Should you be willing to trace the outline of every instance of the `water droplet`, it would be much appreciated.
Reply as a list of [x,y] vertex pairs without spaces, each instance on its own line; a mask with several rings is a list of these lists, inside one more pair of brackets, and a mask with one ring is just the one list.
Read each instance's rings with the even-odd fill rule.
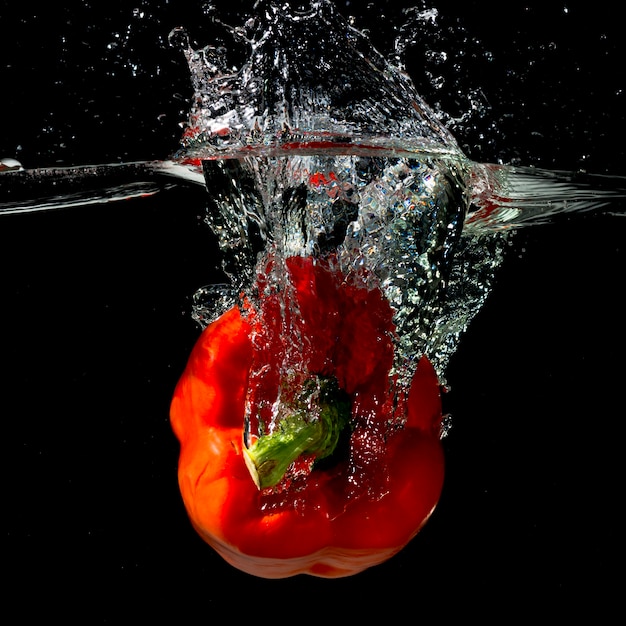
[[17,160],[13,158],[2,158],[0,161],[0,172],[11,171],[17,171],[23,169],[21,163]]
[[190,48],[189,40],[189,36],[187,30],[182,27],[176,27],[169,32],[168,38],[168,42],[172,47],[181,49],[186,50]]

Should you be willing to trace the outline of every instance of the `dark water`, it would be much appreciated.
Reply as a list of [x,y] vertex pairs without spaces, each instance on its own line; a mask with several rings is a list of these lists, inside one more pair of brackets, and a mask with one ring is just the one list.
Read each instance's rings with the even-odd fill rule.
[[[2,307],[0,314],[7,477],[5,495],[7,593],[23,616],[82,617],[81,623],[117,623],[123,614],[148,619],[175,605],[182,618],[215,619],[224,612],[255,611],[270,601],[291,614],[309,610],[311,598],[339,604],[338,619],[356,619],[370,614],[372,603],[390,616],[446,616],[460,607],[474,617],[529,612],[570,617],[591,606],[600,613],[621,606],[613,570],[622,563],[620,505],[624,472],[618,426],[623,415],[624,336],[622,304],[626,226],[623,219],[588,215],[520,231],[513,242],[493,293],[465,336],[448,369],[453,428],[446,442],[448,474],[441,503],[424,531],[397,558],[354,579],[330,582],[306,578],[277,582],[255,580],[229,567],[198,538],[186,518],[176,483],[177,445],[168,423],[169,398],[199,329],[190,317],[195,289],[221,277],[215,242],[202,222],[205,202],[201,192],[189,188],[94,209],[2,217],[0,224]],[[426,40],[450,53],[442,66],[418,44],[407,66],[425,99],[457,116],[468,109],[468,94],[479,94],[482,104],[467,123],[451,124],[458,140],[472,159],[624,175],[624,80],[618,69],[625,51],[616,11],[608,2],[586,10],[534,2],[506,9],[496,3],[434,3],[441,17]],[[63,8],[3,5],[2,78],[0,156],[16,157],[27,167],[165,158],[176,148],[190,93],[184,60],[165,45],[170,28],[184,23],[202,41],[211,28],[202,25],[203,3],[110,2],[105,9],[89,3],[65,2]],[[371,9],[349,7],[384,45],[400,15],[396,3],[374,2]],[[443,87],[420,75],[422,68],[445,79]],[[230,1],[223,10],[234,17],[240,6]],[[498,11],[497,28],[489,17]]]

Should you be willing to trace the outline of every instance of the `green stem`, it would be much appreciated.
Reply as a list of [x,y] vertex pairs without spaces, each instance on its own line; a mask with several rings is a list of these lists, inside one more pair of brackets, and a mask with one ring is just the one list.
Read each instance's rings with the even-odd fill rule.
[[[252,478],[259,489],[273,486],[279,483],[292,463],[301,455],[314,456],[316,461],[330,456],[335,450],[342,431],[348,425],[350,413],[350,405],[344,394],[338,388],[334,379],[318,378],[312,392],[307,389],[292,412],[282,419],[274,432],[261,436],[249,447],[244,447],[244,458]],[[312,404],[311,399],[313,392],[317,395],[317,410],[306,409]]]

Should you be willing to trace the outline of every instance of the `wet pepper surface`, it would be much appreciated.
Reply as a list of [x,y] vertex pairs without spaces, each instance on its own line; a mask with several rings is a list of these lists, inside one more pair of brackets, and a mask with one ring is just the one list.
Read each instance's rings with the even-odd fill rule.
[[325,577],[349,576],[388,559],[413,538],[433,512],[442,488],[444,464],[440,439],[441,407],[439,380],[426,357],[421,357],[407,390],[391,373],[394,351],[393,311],[379,290],[349,284],[330,260],[291,256],[284,261],[287,280],[280,290],[258,278],[256,303],[230,309],[205,329],[198,341],[174,393],[170,419],[180,443],[179,484],[189,516],[198,533],[231,564],[248,573],[274,579],[302,573]]

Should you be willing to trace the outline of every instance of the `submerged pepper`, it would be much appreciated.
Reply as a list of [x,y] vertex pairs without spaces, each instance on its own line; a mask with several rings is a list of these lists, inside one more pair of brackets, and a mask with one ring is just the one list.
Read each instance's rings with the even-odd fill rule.
[[303,573],[329,578],[352,575],[388,559],[402,549],[422,527],[438,502],[443,482],[444,464],[440,435],[442,419],[439,380],[426,356],[420,359],[407,385],[394,371],[394,338],[393,311],[379,289],[350,284],[332,262],[293,256],[285,261],[286,282],[278,289],[259,279],[257,304],[231,308],[202,332],[175,391],[171,407],[171,423],[180,442],[179,483],[186,509],[196,530],[227,562],[248,573],[267,578],[281,578]]

